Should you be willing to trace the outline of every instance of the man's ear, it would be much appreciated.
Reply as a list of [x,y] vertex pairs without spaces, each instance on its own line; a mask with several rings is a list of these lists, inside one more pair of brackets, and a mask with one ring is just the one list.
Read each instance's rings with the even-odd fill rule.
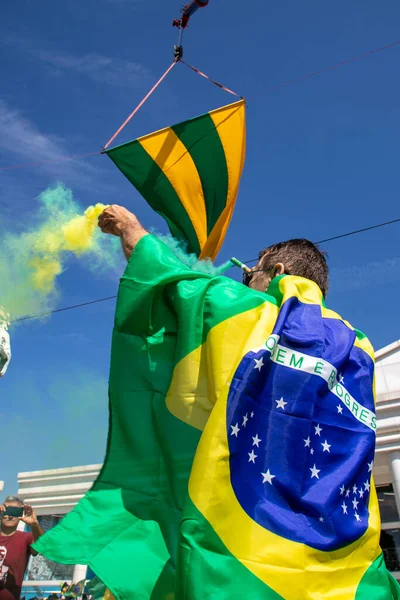
[[273,277],[275,277],[281,275],[285,273],[285,268],[283,263],[277,263],[274,268],[274,272]]

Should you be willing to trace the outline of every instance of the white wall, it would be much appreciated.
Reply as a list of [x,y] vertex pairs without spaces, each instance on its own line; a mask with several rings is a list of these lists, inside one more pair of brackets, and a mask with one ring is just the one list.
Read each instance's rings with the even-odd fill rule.
[[400,451],[400,341],[396,341],[375,353],[376,365],[375,376],[377,397],[376,402],[377,426],[376,453],[374,467],[374,476],[376,485],[383,485],[391,483],[390,465],[395,452]]
[[62,515],[68,513],[91,487],[97,477],[102,465],[97,464],[88,466],[19,473],[18,478],[19,486],[18,495],[21,495],[25,502],[32,505],[38,515]]

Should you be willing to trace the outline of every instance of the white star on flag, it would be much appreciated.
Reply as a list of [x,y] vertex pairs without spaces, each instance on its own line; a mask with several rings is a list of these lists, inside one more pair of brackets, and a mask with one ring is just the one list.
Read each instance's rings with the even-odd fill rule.
[[353,488],[353,494],[357,494],[357,489],[358,489],[356,485],[354,485]]
[[357,521],[357,522],[361,521],[361,520],[358,514],[357,513],[356,511],[354,515]]
[[339,383],[343,384],[344,382],[344,378],[340,373],[339,375]]
[[345,487],[343,484],[340,489],[340,495],[343,495],[345,491]]
[[264,365],[262,356],[260,359],[254,359],[255,363],[254,369],[259,369],[257,370],[261,371],[261,369]]
[[364,483],[365,491],[369,491],[370,489],[370,484],[368,481]]
[[373,462],[372,460],[369,464],[368,462],[368,472],[371,472],[373,469]]
[[320,444],[324,447],[323,448],[324,453],[326,451],[330,453],[330,449],[331,445],[328,444],[326,439],[325,442]]
[[310,447],[311,441],[310,437],[307,437],[309,438],[303,440],[305,443],[305,447]]
[[256,463],[255,462],[256,457],[257,459],[257,455],[255,455],[253,450],[252,449],[251,453],[248,453],[249,457],[249,461],[248,462]]
[[363,498],[364,492],[364,491],[361,487],[358,492],[360,496],[360,498]]
[[324,518],[321,516],[319,519],[320,522],[324,522]]
[[283,408],[281,409],[285,410],[285,405],[288,403],[283,400],[283,398],[282,396],[280,400],[276,400],[277,406],[276,408]]
[[322,429],[319,425],[318,423],[317,426],[315,428],[315,435],[321,436],[320,435],[320,431],[321,433]]
[[350,489],[347,489],[346,492],[346,497],[349,497],[350,495]]
[[233,435],[237,437],[238,433],[240,430],[238,426],[238,423],[235,424],[237,425],[231,426],[230,426],[232,430],[231,435]]
[[267,482],[272,485],[272,479],[276,476],[271,474],[269,468],[266,473],[261,473],[261,474],[263,477],[263,483],[265,483]]
[[341,506],[343,510],[343,514],[348,514],[347,511],[347,506],[344,501]]
[[318,479],[319,479],[318,472],[319,474],[320,470],[316,468],[316,464],[315,463],[313,467],[309,469],[311,472],[311,478],[316,477]]
[[310,454],[313,455],[314,454],[314,450],[312,447],[310,450]]
[[246,426],[248,419],[247,412],[246,414],[243,418],[242,426],[245,427],[246,427]]
[[339,414],[342,414],[343,410],[343,408],[340,404],[336,407],[337,409]]
[[255,446],[259,447],[259,443],[262,441],[259,437],[258,439],[258,435],[257,433],[255,437],[252,436],[253,442],[252,446],[253,446],[257,445]]
[[250,417],[253,418],[254,416],[254,412],[251,412]]
[[354,498],[352,502],[354,510],[355,508],[355,511],[358,507],[359,502]]

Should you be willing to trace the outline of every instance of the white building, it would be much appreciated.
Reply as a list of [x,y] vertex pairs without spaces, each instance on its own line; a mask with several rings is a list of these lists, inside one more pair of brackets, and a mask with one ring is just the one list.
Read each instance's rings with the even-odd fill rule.
[[[400,340],[376,352],[377,430],[376,454],[374,465],[374,475],[380,505],[382,522],[382,533],[381,544],[388,569],[400,580]],[[19,494],[25,499],[26,503],[34,506],[44,529],[54,526],[63,516],[70,511],[91,486],[99,472],[101,465],[88,466],[24,473],[18,474]],[[27,598],[33,595],[46,596],[52,591],[60,592],[60,581],[77,582],[85,578],[87,574],[87,568],[82,565],[59,565],[39,556],[31,559],[23,592]]]
[[376,406],[377,420],[377,429],[376,452],[374,466],[374,476],[380,505],[382,525],[382,533],[381,544],[388,569],[392,571],[393,575],[400,580],[400,340],[376,352],[376,384],[377,402]]

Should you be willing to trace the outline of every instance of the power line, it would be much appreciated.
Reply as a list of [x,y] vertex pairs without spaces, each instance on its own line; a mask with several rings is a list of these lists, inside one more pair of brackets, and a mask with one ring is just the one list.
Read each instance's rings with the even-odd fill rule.
[[[266,89],[249,97],[245,96],[246,100],[252,100],[271,91],[275,91],[281,88],[287,87],[303,80],[306,80],[349,64],[383,51],[400,45],[400,40],[396,41],[386,45],[366,52],[351,58],[345,59],[333,65],[328,66],[321,69],[273,86]],[[62,157],[58,159],[14,165],[4,167],[0,167],[0,171],[4,171],[29,167],[34,167],[47,164],[55,164],[61,162],[88,157],[96,155],[100,156],[101,152],[98,151]]]
[[[393,220],[371,226],[357,230],[353,230],[349,232],[328,238],[319,241],[313,242],[317,245],[328,242],[347,237],[363,232],[368,231],[399,222],[400,222],[400,218],[398,218]],[[257,258],[244,261],[245,264],[250,263],[256,262],[260,259]]]
[[394,42],[378,48],[366,52],[348,59],[343,60],[314,72],[312,72],[285,82],[270,87],[252,96],[246,98],[246,100],[251,100],[267,93],[271,91],[275,91],[281,88],[286,87],[304,80],[309,79],[322,74],[328,72],[370,56],[396,46],[400,45],[400,40]]
[[[42,318],[49,315],[86,306],[114,299],[118,296],[115,295],[113,296],[107,297],[94,300],[49,311],[40,314],[23,317],[10,321],[13,323],[29,320]],[[400,222],[400,218],[393,220],[356,230],[321,240],[314,243],[320,244],[351,236],[356,234],[375,229],[388,225]],[[248,263],[257,262],[258,258],[245,261],[243,262]]]
[[117,298],[115,294],[114,296],[107,297],[98,299],[61,308],[34,315],[25,316],[11,321],[11,323],[14,323],[33,319],[37,319],[42,318],[49,315],[74,309],[81,307],[90,305],[106,301]]
[[371,226],[339,235],[319,241],[315,242],[316,244],[320,244],[331,241],[339,239],[353,235],[363,232],[378,228],[395,223],[400,222],[400,218],[389,221],[387,221],[383,223]]

